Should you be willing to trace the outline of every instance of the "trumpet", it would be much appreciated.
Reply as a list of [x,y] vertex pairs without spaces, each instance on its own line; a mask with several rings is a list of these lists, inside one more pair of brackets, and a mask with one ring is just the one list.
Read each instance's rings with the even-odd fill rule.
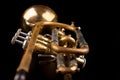
[[[60,72],[64,74],[67,73],[72,73],[76,71],[76,70],[80,70],[78,67],[78,63],[82,64],[82,67],[84,67],[86,62],[86,60],[84,56],[89,52],[89,47],[87,43],[84,38],[82,33],[80,27],[76,27],[73,21],[71,24],[67,24],[58,22],[56,13],[49,7],[44,5],[34,5],[25,10],[24,14],[23,12],[22,21],[22,28],[19,28],[13,37],[11,41],[12,44],[18,43],[21,44],[23,49],[24,49],[24,53],[19,65],[16,71],[17,71],[17,73],[14,79],[14,80],[18,80],[18,75],[20,78],[22,74],[20,72],[28,73],[29,71],[30,66],[32,58],[33,53],[39,53],[38,57],[39,56],[41,59],[42,57],[51,58],[47,61],[52,61],[56,60],[57,66],[56,72]],[[64,62],[64,58],[66,58],[69,63],[70,64],[65,64]],[[67,30],[71,32],[71,34],[67,34]],[[24,79],[20,79],[23,80],[25,80],[25,76]],[[74,33],[75,35],[75,36],[73,35]],[[73,59],[74,57],[74,61]]]

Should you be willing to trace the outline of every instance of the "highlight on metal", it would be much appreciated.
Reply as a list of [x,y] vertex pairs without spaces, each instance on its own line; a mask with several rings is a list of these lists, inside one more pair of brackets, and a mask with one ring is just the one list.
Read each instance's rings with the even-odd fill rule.
[[[80,69],[84,68],[86,63],[85,54],[86,56],[89,52],[89,47],[86,41],[85,40],[80,28],[81,27],[76,27],[73,22],[71,24],[67,24],[58,22],[57,18],[58,18],[57,14],[49,7],[44,5],[34,5],[25,10],[24,14],[23,12],[22,20],[22,24],[21,28],[19,28],[13,37],[11,41],[12,44],[18,43],[21,44],[23,49],[24,49],[24,53],[19,65],[16,71],[16,74],[14,80],[25,80],[26,78],[26,73],[28,73],[32,59],[33,52],[34,53],[39,53],[38,56],[38,57],[43,58],[45,58],[45,62],[49,62],[54,61],[57,65],[56,74],[59,72],[64,75],[72,74],[76,72],[76,71],[80,71]],[[67,30],[71,32],[71,34],[67,34]],[[66,59],[68,63],[66,65],[65,61]],[[72,33],[73,33],[75,34],[74,38]],[[81,67],[78,67],[78,65],[81,65]],[[66,77],[65,80],[67,80]],[[21,79],[22,78],[24,79]]]

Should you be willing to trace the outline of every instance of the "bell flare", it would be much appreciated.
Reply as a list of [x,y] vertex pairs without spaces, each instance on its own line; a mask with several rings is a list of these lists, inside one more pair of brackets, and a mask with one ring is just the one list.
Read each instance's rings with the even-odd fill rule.
[[32,27],[33,28],[37,22],[41,21],[45,21],[56,22],[57,20],[57,15],[54,10],[53,11],[50,7],[43,5],[34,5],[30,7],[25,10],[22,16],[22,25],[23,29],[30,29],[30,31]]

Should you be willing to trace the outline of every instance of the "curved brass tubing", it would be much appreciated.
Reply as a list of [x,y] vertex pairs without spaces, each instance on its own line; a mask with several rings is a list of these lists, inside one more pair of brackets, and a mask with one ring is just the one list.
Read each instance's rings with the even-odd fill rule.
[[43,27],[49,25],[51,27],[56,28],[54,27],[59,27],[74,31],[74,33],[76,29],[75,28],[75,27],[65,24],[56,22],[48,22],[43,21],[36,23],[36,26],[32,29],[32,33],[31,38],[28,44],[24,54],[21,61],[19,67],[18,65],[17,71],[21,70],[25,70],[27,73],[29,71],[30,63],[31,65],[32,56],[35,46],[35,44],[37,37],[39,33],[42,28]]
[[59,45],[62,46],[64,46],[67,42],[67,47],[73,47],[71,48],[75,47],[75,42],[74,38],[70,37],[72,36],[68,36],[64,35],[66,36],[62,36],[59,42]]
[[[89,48],[88,45],[85,46],[81,48],[67,48],[59,46],[55,43],[51,43],[51,46],[52,50],[58,53],[64,53],[69,54],[69,53],[72,54],[76,54],[85,55],[89,52]],[[66,53],[66,52],[67,52],[68,53]]]
[[50,54],[50,46],[49,48],[50,44],[45,45],[42,43],[35,43],[35,47],[34,52],[40,52],[40,54]]
[[[32,29],[32,33],[31,38],[28,44],[24,54],[20,63],[19,68],[18,66],[17,71],[22,70],[22,69],[26,71],[27,73],[29,71],[30,63],[31,65],[32,55],[35,48],[35,45],[37,37],[39,34],[39,33],[43,27],[47,27],[47,26],[55,28],[57,27],[60,28],[64,28],[72,31],[76,33],[76,28],[73,26],[68,25],[66,24],[55,22],[48,22],[43,21],[36,23],[36,26]],[[70,53],[77,54],[75,53],[83,54],[87,54],[89,50],[89,48],[90,47],[86,46],[82,48],[67,48],[59,46],[55,43],[51,43],[51,49],[59,53]]]
[[[66,24],[57,22],[53,22],[45,21],[40,21],[42,22],[37,22],[36,25],[36,27],[42,26],[44,27],[48,27],[48,26],[52,28],[58,28],[56,27],[60,28],[64,28],[70,30],[74,32],[76,32],[76,27]],[[41,28],[43,27],[39,27]]]
[[49,43],[51,42],[50,39],[47,38],[42,35],[39,34],[37,37],[37,39],[39,39]]

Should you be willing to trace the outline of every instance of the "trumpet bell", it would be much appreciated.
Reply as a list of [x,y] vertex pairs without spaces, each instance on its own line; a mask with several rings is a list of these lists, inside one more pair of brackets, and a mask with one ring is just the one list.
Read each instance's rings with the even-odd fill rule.
[[57,19],[57,15],[56,14],[50,7],[42,5],[34,5],[30,7],[25,10],[22,17],[22,26],[25,31],[31,30],[35,25],[37,22],[42,21],[50,21],[54,22],[55,21],[56,23]]

